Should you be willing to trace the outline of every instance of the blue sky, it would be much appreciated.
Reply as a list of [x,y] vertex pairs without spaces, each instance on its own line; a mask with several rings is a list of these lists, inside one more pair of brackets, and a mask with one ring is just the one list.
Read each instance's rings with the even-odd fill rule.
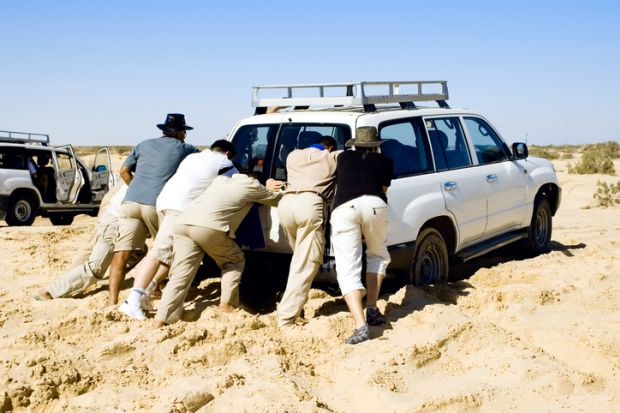
[[522,140],[527,133],[529,144],[568,144],[620,140],[620,28],[620,6],[614,1],[541,1],[537,2],[463,1],[229,1],[225,2],[137,0],[49,1],[0,1],[0,15],[2,22],[0,80],[0,129],[49,133],[53,143],[81,145],[133,145],[144,139],[159,136],[155,124],[162,122],[167,112],[185,112],[189,124],[196,128],[188,135],[188,142],[203,145],[225,136],[239,119],[252,115],[251,87],[258,84],[330,82],[366,80],[448,80],[451,106],[475,109],[489,118],[508,142]]

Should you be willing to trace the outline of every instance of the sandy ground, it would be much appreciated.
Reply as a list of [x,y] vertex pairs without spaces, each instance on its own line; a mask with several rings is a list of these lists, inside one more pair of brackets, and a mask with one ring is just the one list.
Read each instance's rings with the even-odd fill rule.
[[616,182],[619,177],[567,175],[565,162],[557,161],[563,192],[562,207],[554,219],[553,252],[528,259],[508,248],[472,263],[466,273],[469,277],[445,286],[420,289],[395,281],[389,282],[379,304],[389,319],[389,325],[371,329],[375,339],[354,347],[341,344],[353,327],[342,298],[328,294],[329,289],[313,289],[305,311],[310,323],[284,334],[276,328],[273,304],[261,312],[253,308],[226,316],[217,312],[219,278],[208,278],[190,293],[185,321],[159,331],[152,330],[150,322],[130,322],[114,309],[101,309],[106,297],[105,284],[82,298],[41,302],[31,299],[37,290],[62,273],[81,244],[86,242],[96,220],[80,216],[71,227],[52,227],[47,219],[37,219],[33,227],[0,229],[0,410],[61,411],[135,411],[360,412],[610,412],[620,410],[620,209],[592,207],[596,179]]

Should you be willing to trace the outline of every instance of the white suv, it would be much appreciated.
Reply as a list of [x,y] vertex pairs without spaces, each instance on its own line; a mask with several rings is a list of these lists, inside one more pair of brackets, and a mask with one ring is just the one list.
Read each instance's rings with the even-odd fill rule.
[[70,225],[75,215],[80,214],[97,215],[102,198],[115,181],[111,171],[111,162],[107,146],[100,149],[94,155],[92,167],[88,167],[75,153],[71,145],[50,146],[49,135],[8,131],[0,131],[0,219],[4,219],[8,225],[23,226],[32,224],[36,216],[48,217],[54,225]]
[[[405,271],[412,283],[424,284],[447,279],[450,261],[465,261],[517,240],[526,239],[535,253],[547,250],[552,230],[552,217],[560,205],[561,191],[553,166],[549,161],[529,156],[525,143],[514,143],[511,150],[488,120],[474,111],[450,108],[446,102],[448,98],[447,81],[360,82],[330,84],[258,86],[254,88],[253,103],[257,114],[238,123],[231,132],[230,138],[237,148],[237,162],[243,168],[258,172],[264,180],[270,177],[286,181],[285,159],[291,150],[310,146],[322,135],[333,136],[342,150],[346,141],[354,136],[357,126],[375,126],[384,142],[379,148],[394,161],[394,179],[388,192],[389,222],[388,244],[392,257],[391,272]],[[270,253],[292,253],[279,227],[277,212],[262,206],[260,213],[266,244],[260,251]],[[415,102],[436,101],[439,107],[418,107]],[[323,270],[332,270],[328,249]],[[287,97],[264,97],[274,91]]]

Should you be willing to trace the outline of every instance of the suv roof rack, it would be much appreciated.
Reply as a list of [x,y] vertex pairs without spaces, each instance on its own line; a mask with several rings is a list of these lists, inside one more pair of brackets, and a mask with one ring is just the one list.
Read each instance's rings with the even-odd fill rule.
[[[291,107],[295,109],[306,109],[310,106],[315,105],[341,107],[363,106],[366,112],[376,112],[375,104],[399,103],[402,109],[412,109],[416,107],[414,102],[425,101],[436,101],[441,108],[449,108],[446,102],[448,95],[447,81],[363,81],[361,82],[329,83],[300,84],[262,85],[253,87],[252,106],[256,108],[255,114],[265,114],[268,107]],[[260,98],[260,92],[267,89],[286,89],[286,96],[279,98]],[[318,89],[319,97],[311,97],[293,96],[293,92],[301,89]],[[400,86],[411,85],[417,86],[416,93],[400,94]],[[371,94],[368,90],[368,86],[375,87],[387,87],[387,94]],[[325,89],[345,89],[345,95],[325,96]],[[442,92],[425,93],[424,87],[427,91],[431,85],[435,87],[440,86]]]
[[33,133],[25,132],[8,131],[0,130],[0,142],[11,143],[19,143],[23,144],[27,143],[36,144],[47,146],[50,142],[48,134]]

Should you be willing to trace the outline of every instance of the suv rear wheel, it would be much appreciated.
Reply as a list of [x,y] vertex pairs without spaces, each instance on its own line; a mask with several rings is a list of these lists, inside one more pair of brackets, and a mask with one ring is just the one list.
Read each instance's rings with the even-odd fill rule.
[[546,197],[539,197],[535,202],[534,211],[528,233],[528,241],[530,250],[535,254],[539,254],[548,251],[552,232],[552,216],[549,203]]
[[18,194],[11,197],[5,219],[8,225],[13,226],[27,226],[31,225],[36,217],[36,206],[34,198],[28,194]]
[[448,279],[449,267],[448,252],[446,244],[440,232],[433,228],[426,228],[420,232],[416,240],[416,248],[410,272],[410,282],[415,285],[421,285],[430,284],[438,282],[446,282]]
[[53,225],[69,225],[73,222],[74,218],[74,214],[65,214],[58,213],[54,214],[50,214],[49,217],[50,220]]

